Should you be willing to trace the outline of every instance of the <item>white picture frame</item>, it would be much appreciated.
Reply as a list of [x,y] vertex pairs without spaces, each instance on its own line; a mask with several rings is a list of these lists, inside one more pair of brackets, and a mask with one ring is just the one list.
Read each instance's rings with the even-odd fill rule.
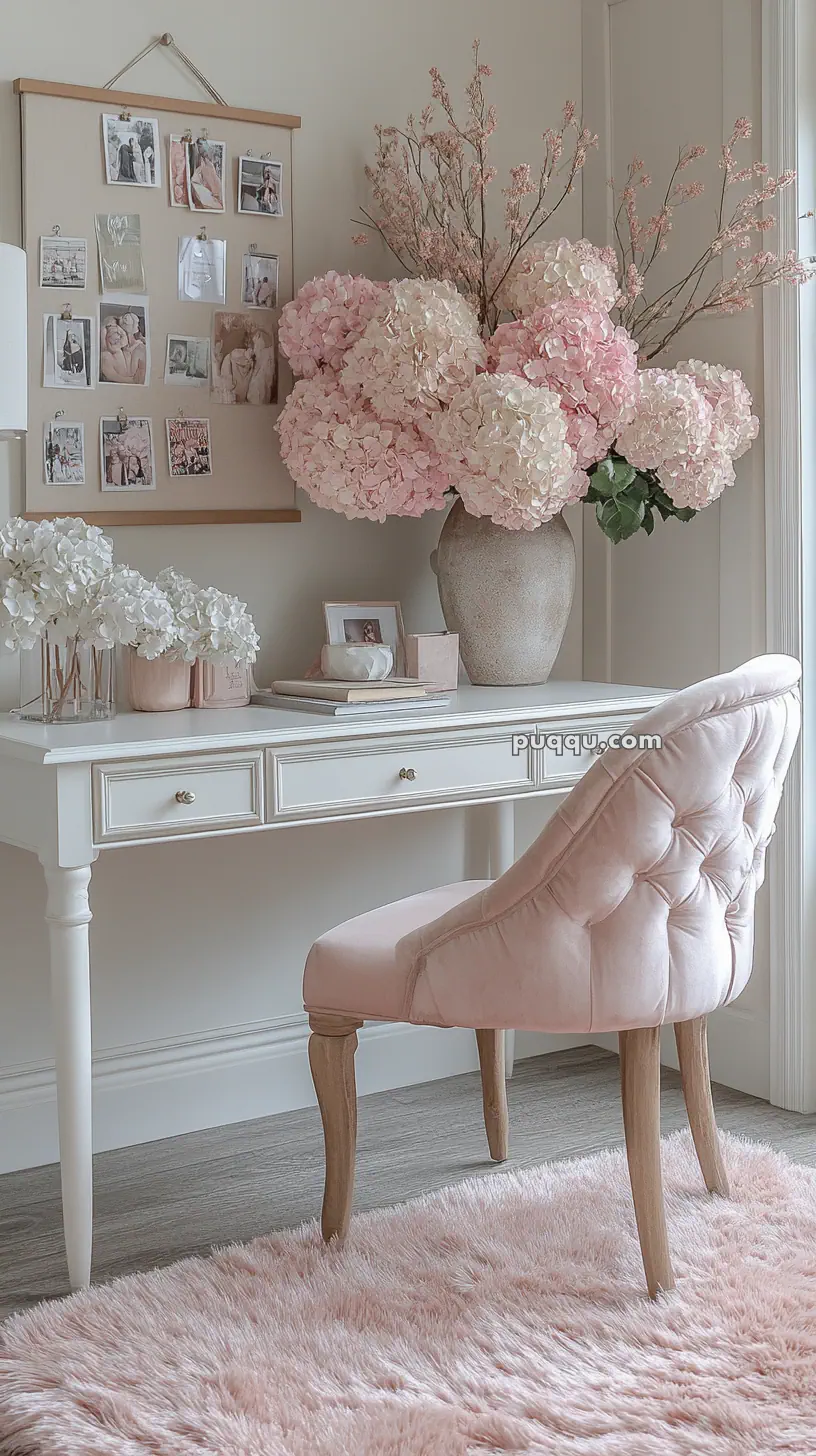
[[403,676],[405,672],[404,628],[400,603],[396,601],[367,601],[363,602],[323,602],[323,609],[327,644],[383,644],[391,647],[394,659],[396,676]]

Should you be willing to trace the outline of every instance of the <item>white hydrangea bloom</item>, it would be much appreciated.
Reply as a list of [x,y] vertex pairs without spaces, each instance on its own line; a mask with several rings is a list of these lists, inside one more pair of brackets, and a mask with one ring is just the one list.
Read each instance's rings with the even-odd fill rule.
[[163,655],[180,655],[186,646],[185,635],[170,601],[157,583],[149,581],[137,571],[127,566],[120,566],[111,573],[87,615],[82,634],[96,647],[129,646],[142,658],[153,660]]
[[502,288],[500,303],[502,307],[522,317],[553,302],[571,298],[583,299],[606,311],[613,307],[619,296],[614,253],[611,249],[599,249],[586,239],[575,241],[561,238],[545,244],[533,246],[524,252]]
[[535,529],[585,493],[589,482],[585,472],[577,470],[575,453],[567,442],[567,420],[557,395],[545,387],[533,386],[514,374],[482,375],[457,395],[449,410],[434,417],[433,432],[439,446],[449,457],[451,471],[466,509],[475,516],[489,516],[494,523],[512,529]]
[[702,453],[710,441],[713,410],[691,376],[656,368],[640,370],[634,416],[618,434],[617,449],[634,468],[657,470],[667,462],[679,458],[688,459]]
[[392,302],[388,310],[370,319],[361,337],[344,356],[339,376],[341,388],[353,396],[357,392],[370,402],[381,420],[402,422],[424,416],[448,404],[475,379],[477,369],[486,366],[486,351],[472,306],[450,282],[408,279],[390,284]]
[[711,437],[716,446],[734,459],[740,458],[750,447],[759,432],[760,420],[752,412],[752,398],[739,370],[732,370],[720,365],[711,365],[699,360],[691,359],[676,365],[678,372],[692,377],[713,409]]
[[3,585],[3,604],[8,620],[6,642],[11,647],[30,648],[48,631],[65,638],[80,635],[82,623],[100,585],[111,572],[113,557],[112,543],[98,527],[90,526],[80,519],[64,518],[34,523],[15,517],[0,532],[0,581]]

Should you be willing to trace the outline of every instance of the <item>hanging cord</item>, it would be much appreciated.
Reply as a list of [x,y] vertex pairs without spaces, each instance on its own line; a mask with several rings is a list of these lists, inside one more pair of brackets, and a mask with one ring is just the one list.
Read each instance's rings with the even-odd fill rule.
[[106,83],[103,89],[111,89],[117,81],[160,45],[173,51],[199,83],[209,94],[217,104],[225,106],[229,104],[226,101],[197,67],[175,42],[173,37],[169,32],[165,32],[147,45],[129,62]]

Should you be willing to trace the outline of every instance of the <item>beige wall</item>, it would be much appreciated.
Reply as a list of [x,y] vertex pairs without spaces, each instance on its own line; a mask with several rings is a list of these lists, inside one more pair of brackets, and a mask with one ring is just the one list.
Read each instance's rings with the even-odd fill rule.
[[[0,237],[19,240],[18,112],[10,83],[18,74],[100,85],[155,34],[167,28],[230,102],[302,114],[303,128],[295,140],[295,281],[336,266],[389,276],[390,262],[377,247],[362,255],[349,243],[375,121],[400,121],[427,98],[428,66],[438,63],[456,91],[466,78],[471,36],[481,35],[484,57],[493,64],[500,123],[496,149],[499,160],[535,160],[541,130],[556,119],[562,99],[580,96],[581,7],[576,0],[343,0],[303,0],[287,5],[149,0],[115,9],[100,0],[4,5],[0,92]],[[228,1046],[245,1050],[298,1012],[302,958],[313,936],[329,923],[386,899],[462,873],[465,829],[462,817],[430,814],[354,826],[113,853],[101,857],[92,883],[95,1037],[98,1049],[128,1048],[108,1065],[108,1084],[120,1086],[121,1142],[134,1136],[134,1098],[149,1099],[149,1067],[128,1107],[126,1068],[161,1061],[161,1039],[172,1039],[175,1068],[185,1047],[194,1061],[200,1034],[238,1028]],[[303,525],[256,528],[120,529],[116,534],[117,554],[148,574],[170,561],[195,577],[246,596],[264,639],[259,676],[300,671],[319,643],[323,597],[401,597],[410,630],[441,625],[429,557],[442,518],[374,525],[354,524],[304,503]],[[37,865],[20,853],[0,849],[0,1148],[29,1139],[28,1161],[53,1155],[47,1062],[50,1047],[42,886]],[[168,1092],[151,1125],[153,1132],[254,1114],[276,1104],[271,1085],[241,1099],[245,1074],[237,1062],[236,1078],[195,1082],[195,1097]],[[162,51],[141,64],[129,83],[149,93],[197,96],[195,86]],[[0,446],[0,516],[19,509],[17,448]],[[580,676],[580,596],[560,665],[561,675]],[[15,663],[0,655],[0,707],[14,702]],[[580,195],[576,193],[561,217],[564,232],[580,232]],[[55,136],[53,166],[71,166],[71,138]],[[522,816],[520,839],[532,835],[543,811]],[[226,1042],[216,1040],[200,1048],[225,1055]],[[444,1042],[435,1063],[424,1071],[445,1069]]]

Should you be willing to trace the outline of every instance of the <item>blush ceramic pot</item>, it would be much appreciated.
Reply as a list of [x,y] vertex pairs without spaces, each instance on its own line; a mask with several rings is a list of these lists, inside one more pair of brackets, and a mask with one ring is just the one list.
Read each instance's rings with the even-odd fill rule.
[[153,712],[176,711],[190,707],[192,688],[192,669],[190,664],[163,656],[148,661],[129,648],[128,653],[128,694],[131,708],[135,711]]

